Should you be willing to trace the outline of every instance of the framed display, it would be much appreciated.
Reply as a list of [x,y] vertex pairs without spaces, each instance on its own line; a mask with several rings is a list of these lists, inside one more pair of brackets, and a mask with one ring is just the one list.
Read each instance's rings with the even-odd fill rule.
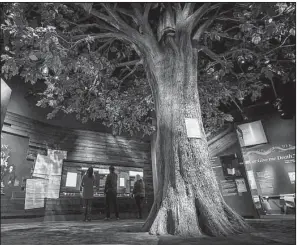
[[241,124],[237,126],[237,133],[241,147],[244,147],[268,143],[268,142],[263,126],[261,121],[257,121],[251,122],[249,123]]

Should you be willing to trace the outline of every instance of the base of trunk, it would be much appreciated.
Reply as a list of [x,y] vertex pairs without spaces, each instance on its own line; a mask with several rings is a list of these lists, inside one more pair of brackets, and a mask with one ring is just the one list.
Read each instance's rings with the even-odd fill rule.
[[202,201],[197,198],[191,197],[180,196],[176,194],[176,195],[164,199],[159,209],[157,211],[157,203],[154,203],[150,213],[143,227],[143,231],[148,232],[153,235],[175,235],[187,237],[218,236],[225,236],[247,232],[251,229],[243,218],[234,211],[222,200],[222,206],[217,207],[215,206],[210,206],[210,200],[206,200]]

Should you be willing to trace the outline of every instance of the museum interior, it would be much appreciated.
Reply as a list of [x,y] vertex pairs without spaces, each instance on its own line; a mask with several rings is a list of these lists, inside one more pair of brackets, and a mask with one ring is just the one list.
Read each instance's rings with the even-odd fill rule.
[[[20,82],[21,78],[15,77],[10,80],[1,79],[1,219],[20,217],[42,217],[46,218],[73,216],[81,214],[81,180],[88,167],[93,166],[95,175],[93,213],[103,219],[105,210],[103,189],[110,165],[114,166],[118,177],[117,188],[121,217],[137,217],[135,203],[131,197],[136,175],[140,175],[145,184],[144,218],[148,215],[158,188],[156,153],[156,134],[146,138],[132,137],[126,135],[116,136],[112,135],[108,128],[98,123],[90,122],[83,124],[71,115],[62,114],[51,120],[46,119],[48,109],[36,107],[34,99],[28,92],[31,85]],[[295,129],[296,125],[294,112],[287,118],[265,101],[259,104],[248,106],[244,109],[246,120],[235,115],[236,121],[232,124],[227,125],[214,134],[207,136],[212,166],[222,194],[226,202],[243,217],[252,218],[295,215]]]

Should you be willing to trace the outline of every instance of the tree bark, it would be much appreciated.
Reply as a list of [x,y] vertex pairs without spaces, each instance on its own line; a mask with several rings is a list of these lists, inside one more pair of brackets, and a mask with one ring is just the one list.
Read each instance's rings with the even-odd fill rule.
[[[204,234],[215,236],[226,235],[246,231],[248,226],[243,219],[226,204],[221,194],[209,160],[207,140],[204,131],[201,115],[197,84],[197,52],[185,43],[180,46],[165,48],[163,54],[149,65],[151,72],[151,77],[154,81],[155,90],[153,94],[155,102],[157,121],[157,150],[156,155],[158,170],[159,188],[151,211],[142,229],[152,234],[163,235],[168,234],[186,236],[200,236]],[[202,138],[188,138],[185,123],[185,118],[196,118],[199,122]]]

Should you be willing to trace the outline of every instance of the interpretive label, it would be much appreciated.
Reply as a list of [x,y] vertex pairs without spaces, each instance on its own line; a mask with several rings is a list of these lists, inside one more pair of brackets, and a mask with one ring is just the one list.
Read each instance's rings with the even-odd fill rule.
[[240,193],[245,192],[247,192],[247,190],[244,178],[239,178],[241,179],[235,179],[236,184],[238,192]]
[[26,187],[25,206],[25,211],[26,209],[43,208],[44,206],[44,200],[46,196],[47,192],[48,180],[40,179],[27,179],[26,182]]
[[248,170],[248,179],[250,180],[254,173],[256,179],[257,187],[259,191],[262,195],[279,195],[285,193],[295,193],[295,175],[291,174],[295,172],[296,145],[288,143],[290,144],[270,145],[265,145],[257,146],[247,149],[243,149],[243,155],[245,160],[245,164],[251,168],[253,172],[250,177]]
[[234,196],[238,194],[237,189],[237,188],[236,184],[234,180],[221,180],[220,183],[221,183],[222,193],[223,196]]
[[288,175],[291,182],[291,184],[295,184],[295,172],[288,172]]
[[202,135],[198,119],[196,118],[185,118],[185,121],[187,133],[187,137],[190,138],[202,138]]
[[254,175],[253,170],[249,170],[248,172],[247,170],[247,175],[250,186],[252,190],[255,189],[256,191],[257,187]]

